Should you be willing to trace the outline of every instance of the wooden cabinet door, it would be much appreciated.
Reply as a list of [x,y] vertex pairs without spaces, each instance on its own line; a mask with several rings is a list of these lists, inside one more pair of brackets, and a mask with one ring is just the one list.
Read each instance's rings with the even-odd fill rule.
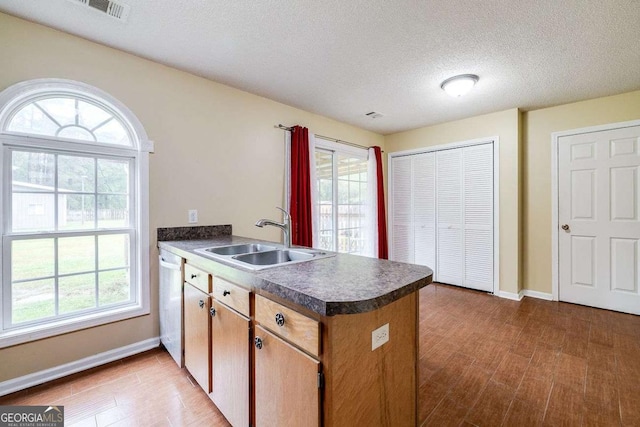
[[210,397],[221,412],[233,426],[249,426],[250,341],[250,320],[214,300],[212,304],[215,311],[211,319],[212,351],[212,391]]
[[255,345],[255,411],[256,415],[255,426],[318,426],[320,422],[320,391],[318,385],[319,362],[257,325],[255,331],[255,341],[260,343]]
[[201,291],[190,284],[185,283],[184,290],[184,344],[185,356],[184,360],[185,366],[201,387],[208,393],[211,391],[210,386],[210,315],[209,311],[210,307],[210,296]]

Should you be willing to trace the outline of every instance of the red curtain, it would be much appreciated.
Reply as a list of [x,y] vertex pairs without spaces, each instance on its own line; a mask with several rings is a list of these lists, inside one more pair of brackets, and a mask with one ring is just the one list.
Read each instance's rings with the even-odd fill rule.
[[313,245],[312,234],[311,188],[310,177],[310,162],[308,129],[299,126],[295,126],[291,132],[291,136],[290,207],[292,240],[292,244],[310,247]]
[[376,146],[373,147],[376,157],[377,183],[377,207],[378,229],[378,258],[383,259],[388,259],[388,246],[387,237],[386,214],[384,195],[384,190],[382,166],[382,152],[380,147]]

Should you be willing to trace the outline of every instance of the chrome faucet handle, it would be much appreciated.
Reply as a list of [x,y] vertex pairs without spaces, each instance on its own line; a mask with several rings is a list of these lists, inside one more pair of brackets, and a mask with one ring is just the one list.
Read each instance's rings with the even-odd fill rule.
[[285,209],[276,206],[276,209],[278,209],[282,211],[284,215],[284,219],[285,223],[290,222],[291,217],[290,216],[289,211],[288,213]]

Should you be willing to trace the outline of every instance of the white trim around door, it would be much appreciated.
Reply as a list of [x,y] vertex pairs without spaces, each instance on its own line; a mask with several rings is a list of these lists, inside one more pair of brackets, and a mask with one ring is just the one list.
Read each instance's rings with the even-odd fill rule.
[[631,127],[640,126],[640,120],[621,122],[556,132],[551,134],[551,143],[552,145],[551,156],[552,189],[551,193],[552,201],[552,222],[551,226],[552,242],[552,300],[559,301],[559,276],[560,272],[559,263],[559,162],[559,141],[561,137],[573,136],[590,133],[620,129]]

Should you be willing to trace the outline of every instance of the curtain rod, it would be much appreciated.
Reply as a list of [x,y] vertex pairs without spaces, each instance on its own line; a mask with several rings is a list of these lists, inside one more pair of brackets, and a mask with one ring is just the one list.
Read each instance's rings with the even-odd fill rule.
[[[333,138],[321,135],[315,134],[314,135],[315,137],[326,140],[338,143],[355,147],[365,149],[373,148],[372,147],[364,146],[346,141]],[[273,127],[288,131],[292,131],[294,127],[288,127],[281,124],[277,125]],[[381,152],[385,152],[383,151],[381,150]]]

